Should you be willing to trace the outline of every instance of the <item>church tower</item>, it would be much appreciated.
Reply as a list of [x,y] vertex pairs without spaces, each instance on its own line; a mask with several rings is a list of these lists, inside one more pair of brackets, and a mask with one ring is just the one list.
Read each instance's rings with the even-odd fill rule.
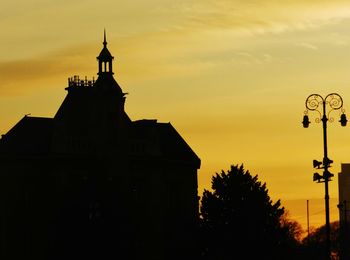
[[121,134],[126,132],[131,121],[124,109],[125,101],[125,95],[114,77],[113,66],[113,57],[107,47],[106,31],[104,33],[103,47],[97,58],[98,64],[97,80],[81,80],[79,76],[75,76],[68,79],[67,95],[61,106],[54,117],[55,125],[55,132],[53,142],[53,146],[59,152],[65,152],[78,153],[101,149],[97,147],[110,142],[119,138]]

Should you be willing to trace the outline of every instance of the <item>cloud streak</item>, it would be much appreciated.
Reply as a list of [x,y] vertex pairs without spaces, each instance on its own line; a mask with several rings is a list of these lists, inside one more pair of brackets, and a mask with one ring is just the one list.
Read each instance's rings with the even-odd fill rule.
[[181,1],[176,5],[169,9],[163,8],[162,11],[172,14],[176,12],[181,14],[183,17],[182,27],[179,23],[175,29],[190,30],[210,30],[216,28],[221,28],[232,29],[243,34],[250,35],[257,35],[265,33],[280,33],[288,31],[303,30],[313,28],[317,28],[326,24],[334,23],[341,19],[350,18],[350,4],[344,1],[318,1],[316,4],[315,1],[303,1],[299,0],[293,1],[250,1],[208,0],[199,2],[189,1]]
[[318,50],[318,47],[315,45],[309,43],[303,42],[302,43],[298,43],[297,46],[311,50],[315,50],[314,51]]
[[[31,58],[21,60],[0,62],[0,79],[1,83],[0,90],[1,96],[12,95],[19,95],[28,91],[32,90],[35,85],[35,89],[39,89],[44,87],[48,88],[49,87],[47,83],[52,81],[52,79],[58,80],[71,76],[72,71],[91,71],[91,67],[95,65],[94,63],[88,64],[85,62],[88,55],[91,56],[91,46],[83,46],[81,47],[76,47],[54,52],[38,57]],[[42,84],[35,84],[42,81]]]

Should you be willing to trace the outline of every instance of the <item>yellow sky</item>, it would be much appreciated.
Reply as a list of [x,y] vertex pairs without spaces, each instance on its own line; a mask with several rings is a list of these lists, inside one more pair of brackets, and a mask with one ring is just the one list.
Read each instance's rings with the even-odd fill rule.
[[[300,209],[307,199],[323,200],[324,186],[312,182],[312,159],[322,159],[322,126],[313,122],[308,129],[303,129],[301,124],[306,98],[311,93],[327,94],[334,91],[343,96],[345,109],[350,108],[350,2],[343,1],[288,0],[284,1],[184,0],[138,0],[130,1],[102,0],[98,1],[88,0],[61,1],[45,0],[2,0],[0,12],[1,43],[0,54],[0,132],[5,133],[24,115],[30,113],[35,116],[53,116],[64,98],[67,78],[73,75],[96,77],[97,67],[96,58],[101,48],[103,29],[107,29],[109,48],[115,57],[115,75],[123,90],[129,93],[125,109],[132,119],[155,118],[163,122],[171,122],[203,161],[199,174],[199,191],[210,187],[210,178],[216,172],[229,169],[230,164],[242,164],[266,183],[273,200],[280,199],[288,205],[291,214],[299,220],[305,212]],[[337,123],[338,113],[333,113],[336,122],[329,125],[329,157],[334,160],[333,173],[339,173],[341,163],[350,162],[350,128],[341,128]],[[337,175],[330,184],[330,198],[337,198]],[[339,218],[336,207],[331,208],[331,220]]]

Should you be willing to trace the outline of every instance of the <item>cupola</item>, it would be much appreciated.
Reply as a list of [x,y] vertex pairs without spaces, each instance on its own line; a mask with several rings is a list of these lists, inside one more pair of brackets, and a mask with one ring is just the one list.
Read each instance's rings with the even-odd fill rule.
[[110,74],[113,75],[112,63],[114,58],[111,54],[107,47],[106,35],[106,31],[104,31],[104,37],[103,46],[104,46],[99,55],[97,58],[98,62],[98,75],[106,74]]

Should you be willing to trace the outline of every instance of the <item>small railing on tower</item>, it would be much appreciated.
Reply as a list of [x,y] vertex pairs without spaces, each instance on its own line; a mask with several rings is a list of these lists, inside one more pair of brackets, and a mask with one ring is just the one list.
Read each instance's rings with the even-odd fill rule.
[[88,80],[86,76],[84,80],[83,80],[78,77],[80,76],[74,75],[73,77],[69,77],[68,80],[68,87],[93,87],[95,83],[95,79],[93,78],[92,80]]

